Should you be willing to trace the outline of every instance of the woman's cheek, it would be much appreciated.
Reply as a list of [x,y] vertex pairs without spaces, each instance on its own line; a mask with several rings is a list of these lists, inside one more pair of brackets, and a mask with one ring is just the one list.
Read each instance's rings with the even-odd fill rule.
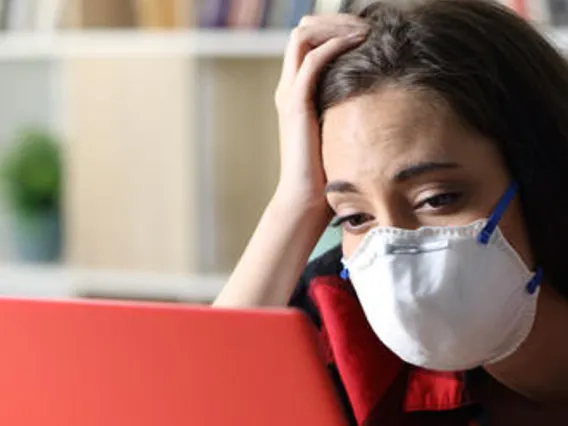
[[507,240],[519,255],[522,259],[529,269],[534,269],[539,265],[535,265],[533,256],[526,231],[526,227],[522,212],[521,206],[519,200],[516,198],[505,213],[499,225],[499,227]]
[[348,258],[354,253],[362,239],[363,239],[364,235],[353,235],[346,232],[342,230],[342,243],[343,257]]

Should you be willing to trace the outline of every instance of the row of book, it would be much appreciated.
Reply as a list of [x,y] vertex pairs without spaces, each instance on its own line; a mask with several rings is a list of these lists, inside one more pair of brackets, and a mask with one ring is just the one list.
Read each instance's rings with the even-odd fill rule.
[[351,6],[352,1],[342,0],[202,0],[198,11],[199,25],[203,27],[262,28],[287,28],[294,27],[304,15],[315,13],[329,13],[338,12]]
[[[301,17],[308,13],[331,13],[335,12],[359,10],[372,0],[202,0],[199,22],[204,27],[216,27],[220,26],[233,27],[294,27]],[[532,22],[553,27],[568,27],[568,0],[494,0],[504,4],[521,16]],[[422,0],[381,0],[396,4],[418,2]]]
[[190,12],[183,10],[181,6],[193,4],[195,0],[0,0],[0,30],[25,32],[36,31],[48,31],[63,28],[146,27],[144,26],[168,28],[181,25],[182,14],[185,21],[183,26],[189,26]]
[[0,0],[0,30],[22,31],[51,30],[62,28],[89,28],[122,27],[163,28],[190,27],[279,28],[290,28],[297,24],[304,14],[338,12],[358,2],[363,3],[367,0]]
[[[292,28],[306,14],[330,13],[358,9],[373,0],[0,0],[0,30],[23,31],[47,31],[62,28],[99,28],[122,27],[157,28],[184,28],[191,27],[214,28]],[[495,0],[500,1],[531,21],[552,26],[568,26],[568,0]],[[382,0],[396,3],[418,1],[422,0]]]
[[[345,11],[359,10],[371,0],[201,0],[199,14],[199,24],[203,27],[268,27],[287,28],[295,26],[304,14],[331,13]],[[495,0],[504,4],[526,19],[534,23],[556,27],[568,27],[568,0]],[[396,4],[418,2],[422,0],[381,0]]]
[[561,27],[568,26],[568,0],[497,0],[504,4],[515,11],[521,16],[534,23],[556,27]]

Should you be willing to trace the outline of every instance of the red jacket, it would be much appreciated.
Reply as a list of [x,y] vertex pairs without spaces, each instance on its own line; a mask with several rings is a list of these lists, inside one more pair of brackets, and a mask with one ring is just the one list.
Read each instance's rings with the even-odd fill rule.
[[291,300],[291,305],[305,311],[320,331],[321,339],[327,354],[329,370],[352,424],[356,425],[405,426],[478,426],[483,424],[483,408],[472,402],[467,391],[466,381],[471,372],[442,373],[430,371],[408,365],[387,349],[375,335],[368,324],[351,285],[339,277],[341,253],[338,247],[317,259],[308,266]]

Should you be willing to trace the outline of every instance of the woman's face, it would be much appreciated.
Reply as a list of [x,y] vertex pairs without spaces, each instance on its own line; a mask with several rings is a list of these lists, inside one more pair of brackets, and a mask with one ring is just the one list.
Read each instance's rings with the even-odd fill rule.
[[[446,104],[425,94],[394,87],[386,87],[377,92],[354,98],[331,108],[325,114],[322,131],[324,167],[328,181],[327,197],[342,226],[344,256],[349,257],[366,233],[376,225],[413,229],[423,226],[466,225],[478,219],[488,217],[511,181],[496,145],[462,125]],[[503,233],[529,267],[533,266],[518,200],[514,200],[499,225]]]

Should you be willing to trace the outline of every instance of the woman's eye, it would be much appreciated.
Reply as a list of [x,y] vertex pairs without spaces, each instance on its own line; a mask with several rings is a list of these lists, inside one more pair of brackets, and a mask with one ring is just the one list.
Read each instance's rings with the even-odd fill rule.
[[416,210],[439,210],[449,206],[457,202],[461,197],[461,193],[444,193],[442,194],[436,195],[428,198],[418,203],[415,207]]
[[373,216],[366,214],[353,214],[346,216],[342,217],[338,217],[332,224],[333,227],[342,227],[347,230],[356,230],[362,227],[367,223],[373,220]]

